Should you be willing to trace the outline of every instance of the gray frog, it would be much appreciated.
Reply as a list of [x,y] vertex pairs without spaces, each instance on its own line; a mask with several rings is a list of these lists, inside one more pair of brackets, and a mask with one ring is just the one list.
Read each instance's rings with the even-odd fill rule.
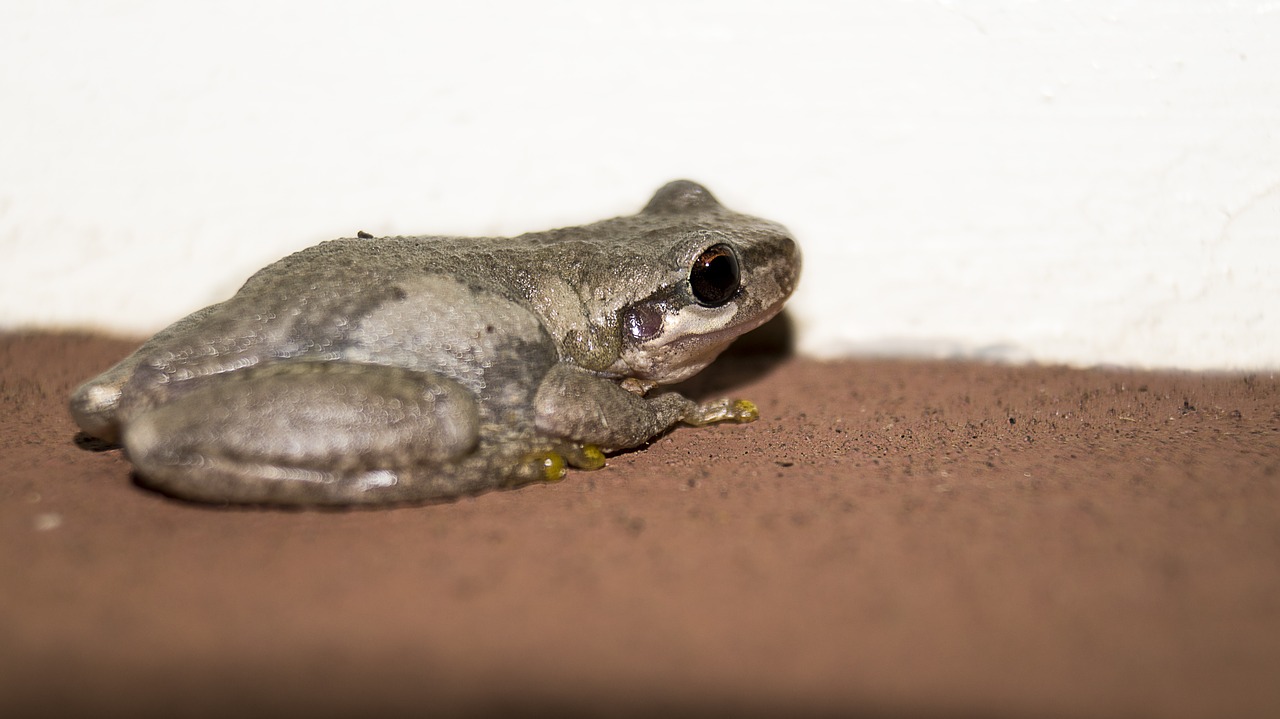
[[684,380],[707,366],[734,338],[774,317],[797,284],[801,261],[796,242],[781,225],[726,210],[699,184],[681,180],[662,187],[638,215],[512,238],[406,237],[335,239],[293,254],[259,271],[229,300],[196,312],[157,334],[128,358],[79,388],[70,399],[75,422],[89,435],[123,446],[142,483],[170,495],[205,502],[298,505],[388,504],[446,498],[563,477],[566,467],[599,468],[606,453],[642,445],[674,425],[756,420],[758,412],[749,401],[722,400],[699,404],[674,392],[648,394],[655,386]]

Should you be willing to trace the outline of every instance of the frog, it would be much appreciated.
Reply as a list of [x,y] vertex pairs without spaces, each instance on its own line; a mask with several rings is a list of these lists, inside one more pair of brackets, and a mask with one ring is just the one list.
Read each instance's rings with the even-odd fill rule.
[[701,184],[682,179],[663,185],[637,214],[515,237],[359,236],[326,241],[285,257],[254,273],[230,299],[192,313],[154,335],[129,356],[72,392],[69,411],[84,435],[123,449],[138,484],[178,499],[216,504],[312,507],[386,506],[446,500],[564,478],[567,469],[598,470],[609,455],[647,445],[678,425],[701,426],[755,421],[760,411],[750,401],[728,398],[699,402],[667,388],[705,369],[736,338],[776,316],[797,285],[802,257],[793,235],[781,224],[728,210]]

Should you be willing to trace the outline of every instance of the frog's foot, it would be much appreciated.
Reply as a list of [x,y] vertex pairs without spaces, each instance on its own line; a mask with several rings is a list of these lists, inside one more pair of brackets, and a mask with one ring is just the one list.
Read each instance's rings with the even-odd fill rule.
[[530,452],[521,457],[513,474],[511,485],[515,486],[534,482],[553,483],[563,479],[569,466],[579,469],[594,470],[602,468],[605,464],[605,456],[602,450],[594,445],[584,445],[573,443],[564,443],[555,449],[539,450]]
[[644,396],[658,384],[652,381],[629,377],[622,380],[619,384],[620,387],[638,396]]
[[755,404],[747,400],[725,398],[710,402],[699,404],[691,408],[681,421],[688,425],[699,426],[722,422],[748,423],[759,419],[759,411]]
[[564,455],[569,464],[577,469],[590,470],[596,470],[605,466],[606,461],[604,453],[598,446],[590,444],[573,444],[564,448]]
[[528,453],[521,457],[511,475],[511,480],[506,484],[512,487],[536,482],[549,483],[557,482],[563,479],[566,473],[566,462],[564,457],[558,452],[551,450],[536,450]]
[[486,471],[463,471],[478,442],[479,420],[474,396],[462,386],[441,376],[382,366],[329,363],[299,362],[273,364],[213,377],[199,387],[167,403],[131,418],[122,433],[126,453],[137,468],[140,482],[171,495],[205,502],[313,505],[341,505],[417,501],[476,492],[497,484]]

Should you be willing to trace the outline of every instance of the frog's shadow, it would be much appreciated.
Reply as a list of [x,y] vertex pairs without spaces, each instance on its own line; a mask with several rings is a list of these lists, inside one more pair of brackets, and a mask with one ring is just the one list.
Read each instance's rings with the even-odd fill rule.
[[103,452],[122,448],[120,444],[106,441],[91,435],[83,431],[78,431],[74,436],[73,441],[74,445],[81,450],[96,453]]
[[669,386],[672,390],[698,400],[707,400],[731,394],[734,388],[750,383],[766,375],[776,367],[794,354],[795,334],[795,325],[788,311],[784,311],[765,324],[739,338],[717,359],[699,374],[683,382]]

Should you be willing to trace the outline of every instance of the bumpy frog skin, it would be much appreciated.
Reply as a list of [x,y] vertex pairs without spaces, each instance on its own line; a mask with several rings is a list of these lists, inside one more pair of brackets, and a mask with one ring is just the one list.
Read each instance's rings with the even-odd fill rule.
[[446,498],[563,477],[566,465],[590,470],[604,465],[604,453],[640,446],[678,423],[693,425],[754,420],[758,413],[750,402],[726,400],[698,404],[676,393],[648,391],[689,377],[708,365],[734,338],[774,317],[795,287],[800,269],[800,250],[783,226],[727,210],[695,182],[677,181],[664,186],[638,215],[512,238],[405,237],[336,239],[301,251],[256,272],[233,298],[186,317],[158,334],[110,370],[80,387],[71,398],[71,413],[85,433],[123,446],[142,484],[177,497],[206,502],[299,505],[389,504]]

